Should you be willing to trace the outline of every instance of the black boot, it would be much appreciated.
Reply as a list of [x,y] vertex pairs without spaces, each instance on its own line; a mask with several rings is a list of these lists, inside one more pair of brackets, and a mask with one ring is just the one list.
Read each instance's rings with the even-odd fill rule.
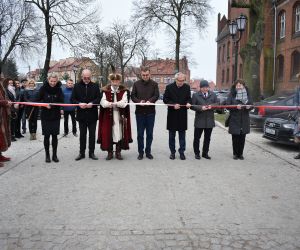
[[45,148],[46,156],[45,161],[46,163],[50,163],[51,162],[49,150],[50,149],[46,150]]
[[46,156],[45,161],[46,163],[50,163],[51,162],[49,150],[49,143],[50,145],[49,140],[49,136],[44,136],[44,145]]
[[57,136],[52,136],[52,143],[53,153],[52,160],[57,163],[58,161],[59,163],[59,159],[57,157],[57,144],[58,146]]

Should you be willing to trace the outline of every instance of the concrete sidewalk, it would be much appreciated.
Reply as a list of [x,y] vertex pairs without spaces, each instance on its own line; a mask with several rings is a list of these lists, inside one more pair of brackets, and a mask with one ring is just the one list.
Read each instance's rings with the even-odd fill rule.
[[98,144],[96,154],[101,157],[97,162],[87,158],[78,162],[74,161],[79,149],[79,139],[72,136],[64,137],[59,140],[59,163],[45,164],[41,135],[38,141],[18,140],[6,153],[14,159],[0,170],[0,249],[300,249],[300,169],[295,162],[276,156],[263,146],[256,146],[250,137],[246,144],[244,161],[232,159],[231,138],[224,129],[217,127],[213,131],[210,154],[213,160],[195,160],[192,148],[193,132],[193,112],[189,116],[189,129],[187,133],[187,160],[169,160],[168,135],[166,129],[166,108],[158,107],[157,112],[153,145],[154,160],[145,159],[141,161],[137,160],[135,117],[132,111],[133,136],[134,140],[130,150],[123,153],[124,160],[105,161],[106,153],[100,151]]

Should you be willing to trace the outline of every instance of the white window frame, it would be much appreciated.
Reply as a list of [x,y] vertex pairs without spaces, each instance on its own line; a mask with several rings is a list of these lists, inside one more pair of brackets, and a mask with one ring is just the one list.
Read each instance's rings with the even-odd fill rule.
[[285,37],[286,25],[286,13],[284,12],[283,11],[280,15],[280,38],[284,38]]
[[300,32],[300,5],[297,5],[295,9],[295,32]]

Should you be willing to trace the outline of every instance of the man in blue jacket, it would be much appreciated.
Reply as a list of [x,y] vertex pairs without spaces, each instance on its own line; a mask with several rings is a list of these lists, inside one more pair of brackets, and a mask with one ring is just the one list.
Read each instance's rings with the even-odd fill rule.
[[[75,115],[75,111],[76,107],[75,106],[71,106],[69,107],[63,107],[63,110],[62,110],[64,117],[64,136],[67,136],[69,132],[68,122],[69,118],[69,116],[71,116],[72,124],[72,132],[75,137],[77,137],[77,132]],[[73,80],[72,79],[68,79],[66,85],[66,86],[63,90],[64,98],[64,102],[65,104],[69,104],[71,103],[71,99],[72,93],[74,86]]]

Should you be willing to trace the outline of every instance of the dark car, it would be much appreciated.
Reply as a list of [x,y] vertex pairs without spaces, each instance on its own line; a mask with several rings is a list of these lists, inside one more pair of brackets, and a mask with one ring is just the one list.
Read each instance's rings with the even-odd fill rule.
[[[277,117],[277,113],[278,114],[283,112],[283,110],[277,109],[269,109],[266,107],[256,107],[250,111],[250,122],[251,126],[259,128],[263,128],[265,121],[268,117]],[[295,93],[287,93],[285,94],[277,95],[267,98],[260,102],[255,103],[255,106],[295,106]],[[288,111],[290,110],[285,110]]]
[[297,111],[293,111],[291,112],[283,112],[279,114],[278,113],[276,118],[268,118],[265,120],[264,127],[264,132],[263,137],[279,143],[291,145],[296,145],[294,141],[294,135],[293,135],[296,122],[296,115]]

